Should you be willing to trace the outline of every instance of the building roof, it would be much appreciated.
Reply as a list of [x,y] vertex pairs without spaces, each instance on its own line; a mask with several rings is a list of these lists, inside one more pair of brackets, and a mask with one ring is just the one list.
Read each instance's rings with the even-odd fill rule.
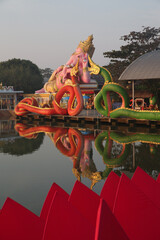
[[0,94],[9,94],[7,95],[11,94],[24,93],[24,91],[10,91],[0,90]]
[[[148,98],[152,96],[153,94],[154,93],[148,90],[136,90],[134,93],[134,98]],[[127,90],[129,97],[132,97],[132,90]]]
[[135,80],[156,79],[160,79],[160,48],[156,48],[158,49],[151,52],[149,52],[139,57],[128,66],[121,75],[119,79],[120,80]]

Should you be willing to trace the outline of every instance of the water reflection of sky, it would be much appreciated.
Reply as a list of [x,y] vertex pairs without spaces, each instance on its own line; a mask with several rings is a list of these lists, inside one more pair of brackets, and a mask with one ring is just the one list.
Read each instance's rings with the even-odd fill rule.
[[[27,134],[23,137],[19,137],[11,124],[12,136],[10,138],[10,129],[4,131],[1,127],[0,148],[0,208],[8,196],[20,203],[27,208],[36,213],[39,214],[47,194],[54,181],[66,191],[70,193],[76,180],[76,175],[73,169],[78,171],[79,177],[81,174],[81,181],[89,187],[91,186],[91,182],[90,176],[95,177],[93,173],[99,174],[102,179],[93,186],[93,190],[99,194],[103,185],[104,181],[109,173],[112,169],[118,173],[124,172],[131,176],[138,165],[155,178],[160,169],[160,156],[159,135],[142,134],[138,133],[127,135],[120,132],[93,131],[86,134],[85,130],[81,131],[79,129],[72,131],[65,129],[65,133],[59,128],[61,134],[56,137],[56,132],[47,134],[39,131],[32,136]],[[83,136],[83,149],[84,145],[86,150],[82,149],[79,157],[75,152],[70,158],[63,154],[63,151],[68,154],[70,152],[72,139],[76,150],[79,145],[78,141],[82,141]],[[81,158],[81,164],[73,163],[73,156]],[[70,133],[69,143],[64,142],[68,137]],[[90,168],[85,169],[87,163]],[[25,137],[32,137],[30,139]]]

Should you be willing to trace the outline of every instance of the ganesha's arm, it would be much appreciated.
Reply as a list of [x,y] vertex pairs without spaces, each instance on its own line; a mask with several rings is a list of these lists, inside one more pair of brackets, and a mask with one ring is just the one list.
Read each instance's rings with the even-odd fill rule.
[[90,83],[90,74],[88,68],[88,54],[85,54],[84,59],[83,57],[82,64],[83,68],[81,73],[81,75],[82,73],[81,78],[84,83]]
[[52,74],[48,81],[49,82],[53,81],[54,79],[55,81],[55,75],[61,71],[62,71],[62,70],[64,66],[62,65],[56,69]]
[[75,66],[77,62],[78,59],[77,58],[75,55],[72,55],[65,65],[66,67],[70,67],[71,68]]
[[72,68],[76,65],[77,61],[77,60],[75,56],[71,56],[67,63],[64,65],[62,72],[63,80],[62,78],[63,84],[65,82],[68,72],[70,74]]
[[55,76],[55,70],[50,77],[48,81],[49,82],[53,81]]

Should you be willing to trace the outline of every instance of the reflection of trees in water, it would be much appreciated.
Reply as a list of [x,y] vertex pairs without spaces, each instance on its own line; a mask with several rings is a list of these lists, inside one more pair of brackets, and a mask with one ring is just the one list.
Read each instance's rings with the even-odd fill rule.
[[[113,158],[120,154],[123,148],[123,145],[120,143],[118,143],[114,141],[112,141],[112,147],[111,151],[110,155],[111,153],[110,157]],[[102,143],[102,144],[105,149],[106,144],[106,140],[105,139]]]
[[[151,175],[156,178],[157,171],[158,172],[160,172],[160,145],[158,144],[152,144],[152,140],[154,142],[158,141],[157,135],[156,135],[154,140],[154,136],[152,136],[151,141],[149,143],[148,134],[146,134],[146,139],[147,143],[139,142],[132,142],[131,138],[135,137],[136,140],[136,135],[134,136],[130,136],[124,135],[123,137],[123,134],[110,132],[111,138],[113,140],[112,145],[111,151],[110,152],[108,146],[105,151],[108,155],[105,156],[111,159],[109,160],[108,158],[107,163],[108,163],[114,159],[118,158],[119,157],[121,153],[123,148],[123,144],[118,142],[118,140],[122,142],[125,142],[126,147],[130,147],[131,150],[129,154],[129,151],[128,153],[124,159],[118,167],[120,169],[122,169],[130,172],[133,173],[137,167],[138,166],[139,166],[150,175]],[[142,136],[142,141],[145,141],[145,135],[140,136],[140,135],[141,134],[137,133],[139,140]],[[107,142],[106,138],[103,142],[103,147],[105,147]],[[127,140],[128,137],[128,142]]]
[[152,145],[148,143],[141,143],[139,144],[135,143],[135,170],[133,167],[133,154],[132,150],[126,161],[124,166],[125,170],[132,172],[134,172],[138,165],[140,167],[146,172],[150,175],[153,175],[154,170],[160,172],[160,145],[152,144],[154,145]]
[[[136,153],[136,167],[139,166],[145,170],[147,172],[151,174],[153,170],[158,170],[156,171],[160,172],[160,145],[155,145],[157,144],[152,145],[152,147],[150,144],[146,144],[142,143],[142,144],[137,147],[136,147],[138,151]],[[153,151],[151,151],[151,147],[155,150]]]
[[129,145],[131,145],[131,149],[130,153],[127,158],[124,165],[123,164],[124,169],[130,172],[134,172],[135,169],[133,169],[133,161],[132,148],[132,144]]
[[44,137],[44,133],[41,133],[40,135],[39,133],[36,139],[34,139],[18,138],[11,141],[4,141],[0,143],[0,152],[7,153],[11,155],[15,155],[18,156],[26,154],[29,154],[37,150],[43,142]]
[[122,152],[123,146],[122,144],[118,143],[113,141],[113,143],[111,153],[111,158],[114,158]]

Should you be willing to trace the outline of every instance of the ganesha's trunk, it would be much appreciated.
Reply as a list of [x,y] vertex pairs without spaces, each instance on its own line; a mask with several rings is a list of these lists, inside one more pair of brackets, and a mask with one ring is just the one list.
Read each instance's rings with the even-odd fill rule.
[[[76,81],[76,80],[75,76],[72,76],[72,82],[75,84],[73,85],[74,95],[73,92],[71,96],[70,94],[70,98],[68,102],[68,114],[72,116],[78,115],[82,110],[84,106],[82,94],[79,86]],[[73,107],[75,98],[77,100],[77,104],[75,108]]]

